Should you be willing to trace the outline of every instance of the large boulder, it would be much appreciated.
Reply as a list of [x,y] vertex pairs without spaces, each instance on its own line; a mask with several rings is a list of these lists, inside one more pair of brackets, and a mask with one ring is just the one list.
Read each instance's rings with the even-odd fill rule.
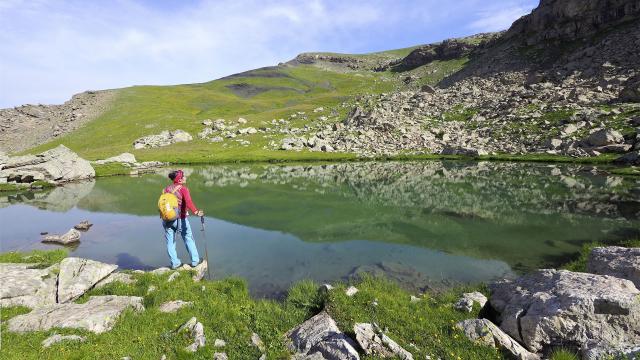
[[612,130],[605,129],[601,129],[590,134],[585,140],[589,145],[595,147],[613,145],[624,143],[624,138],[619,132]]
[[192,140],[193,138],[190,134],[182,130],[178,129],[173,131],[164,131],[159,134],[146,136],[138,139],[134,141],[133,145],[135,149],[152,148],[156,147],[160,147],[170,145],[179,142],[187,142]]
[[591,273],[602,275],[608,275],[632,281],[636,287],[640,289],[640,248],[630,248],[612,246],[608,247],[598,247],[593,249],[589,256],[587,264],[587,271]]
[[490,306],[497,312],[497,322],[506,333],[521,343],[531,352],[544,352],[555,346],[575,347],[577,349],[589,340],[610,344],[632,341],[640,342],[640,292],[631,281],[607,276],[561,270],[541,269],[512,281],[506,280],[491,284]]
[[293,355],[299,359],[306,358],[333,360],[355,360],[360,358],[351,339],[341,332],[337,325],[327,312],[323,311],[296,327],[287,332],[285,336],[289,341],[289,349],[297,354]]
[[60,270],[58,282],[58,302],[63,303],[73,301],[82,295],[100,281],[105,278],[117,269],[117,265],[108,264],[92,260],[72,257],[67,257],[60,264]]
[[465,336],[476,343],[500,349],[501,351],[509,353],[513,358],[521,360],[536,360],[541,358],[539,356],[530,352],[490,321],[486,319],[467,319],[456,324],[457,328],[463,331]]
[[32,308],[54,304],[56,303],[56,288],[57,276],[55,272],[56,267],[54,266],[44,269],[38,268],[36,264],[17,264],[5,263],[0,265],[0,301],[0,307],[21,306]]
[[55,328],[67,328],[82,329],[96,333],[101,333],[111,330],[120,314],[127,308],[132,308],[137,311],[144,311],[143,298],[139,297],[121,296],[109,295],[111,296],[92,296],[86,303],[80,304],[72,303],[51,305],[38,308],[28,313],[11,318],[8,322],[8,331],[21,333],[35,331],[45,331]]
[[59,183],[87,179],[95,177],[95,172],[90,163],[86,160],[81,158],[75,153],[62,144],[55,148],[36,155],[28,155],[11,157],[0,171],[0,178],[7,178],[7,182],[26,183],[30,183],[39,180],[54,183]]

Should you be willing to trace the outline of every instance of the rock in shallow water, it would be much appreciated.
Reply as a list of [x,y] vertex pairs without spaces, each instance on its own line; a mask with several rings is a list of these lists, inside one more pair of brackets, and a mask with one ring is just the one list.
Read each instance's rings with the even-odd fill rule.
[[80,241],[81,234],[78,230],[74,229],[70,229],[68,232],[62,235],[45,235],[42,240],[42,242],[47,243],[56,243],[64,245],[75,243]]
[[120,314],[126,309],[130,307],[137,311],[144,311],[142,297],[118,296],[110,295],[108,296],[92,296],[87,303],[80,304],[72,303],[51,305],[38,308],[27,314],[17,316],[8,320],[8,327],[9,331],[17,332],[44,331],[54,328],[71,328],[82,329],[96,333],[101,333],[111,330]]
[[561,345],[579,347],[591,339],[605,344],[614,344],[628,342],[640,342],[640,301],[637,300],[640,292],[631,281],[608,276],[572,272],[564,270],[542,269],[512,281],[503,281],[491,285],[490,305],[497,311],[500,328],[533,352],[543,352],[552,347]]

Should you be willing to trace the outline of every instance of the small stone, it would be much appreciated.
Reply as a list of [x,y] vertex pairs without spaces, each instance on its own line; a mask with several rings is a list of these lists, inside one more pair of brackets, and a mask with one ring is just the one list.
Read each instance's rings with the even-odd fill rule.
[[149,287],[147,291],[147,294],[149,294],[155,291],[156,289],[157,291],[157,287],[153,285],[149,286]]
[[420,301],[421,301],[421,299],[415,296],[411,295],[410,298],[410,302],[412,303],[416,303]]
[[350,286],[346,289],[345,293],[348,297],[352,297],[353,296],[359,291],[356,287],[352,286]]
[[454,308],[460,311],[471,312],[473,308],[473,303],[478,303],[481,308],[486,304],[487,300],[486,296],[481,293],[476,291],[477,292],[464,293],[458,301],[454,304]]
[[176,271],[177,272],[174,272],[168,277],[167,282],[173,282],[180,274],[180,273]]
[[223,352],[221,353],[216,352],[215,354],[214,352],[213,359],[216,360],[228,360],[227,354]]
[[84,220],[74,226],[75,229],[81,231],[88,231],[93,225],[88,220]]
[[251,340],[252,344],[256,347],[262,352],[263,352],[266,350],[263,342],[258,334],[254,332],[251,336]]
[[226,346],[226,342],[224,340],[220,339],[215,339],[214,343],[214,347],[217,348],[221,348]]

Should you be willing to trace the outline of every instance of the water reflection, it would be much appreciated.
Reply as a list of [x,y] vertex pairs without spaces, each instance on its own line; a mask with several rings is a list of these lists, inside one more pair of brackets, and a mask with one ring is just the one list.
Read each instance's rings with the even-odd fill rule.
[[[554,266],[579,249],[583,242],[631,235],[628,229],[640,229],[640,180],[610,175],[598,168],[589,166],[510,163],[425,161],[421,162],[351,163],[310,165],[249,165],[189,167],[189,185],[196,204],[207,210],[207,244],[215,277],[238,275],[246,278],[255,294],[276,294],[287,288],[291,282],[307,278],[325,281],[353,278],[364,272],[384,274],[419,290],[447,283],[484,281],[543,266]],[[74,254],[114,263],[126,268],[144,269],[166,265],[166,256],[155,205],[159,193],[166,183],[166,174],[161,173],[137,178],[119,177],[100,179],[96,183],[75,184],[48,192],[0,198],[0,216],[8,221],[7,241],[3,240],[3,251],[38,246],[38,231],[62,232],[81,220],[90,219],[95,225],[84,237]],[[198,246],[204,254],[202,239],[197,238]]]

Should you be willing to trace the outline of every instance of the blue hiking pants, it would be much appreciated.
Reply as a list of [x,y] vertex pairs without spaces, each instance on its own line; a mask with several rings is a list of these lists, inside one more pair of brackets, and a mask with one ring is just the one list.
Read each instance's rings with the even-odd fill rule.
[[165,238],[167,247],[167,251],[169,256],[172,268],[180,267],[182,263],[177,256],[176,250],[175,235],[179,230],[191,259],[191,265],[196,266],[199,262],[199,256],[197,248],[193,238],[192,231],[188,219],[179,219],[172,221],[162,221],[165,232]]

